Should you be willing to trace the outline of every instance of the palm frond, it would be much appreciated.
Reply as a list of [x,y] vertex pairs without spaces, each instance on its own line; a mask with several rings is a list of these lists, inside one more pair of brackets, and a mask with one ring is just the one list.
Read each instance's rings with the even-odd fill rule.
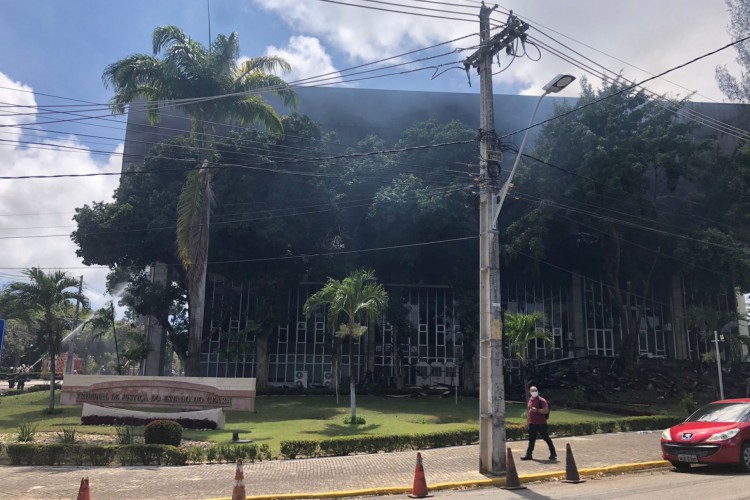
[[178,202],[177,239],[178,253],[186,269],[190,269],[192,265],[200,262],[207,250],[205,243],[208,237],[209,228],[203,222],[204,211],[210,209],[213,200],[209,163],[205,160],[200,169],[188,172]]

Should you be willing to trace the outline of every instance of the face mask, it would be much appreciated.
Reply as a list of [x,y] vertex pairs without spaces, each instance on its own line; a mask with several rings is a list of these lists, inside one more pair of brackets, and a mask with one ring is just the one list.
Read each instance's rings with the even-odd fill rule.
[[536,397],[538,396],[538,392],[532,392],[530,393],[531,397]]

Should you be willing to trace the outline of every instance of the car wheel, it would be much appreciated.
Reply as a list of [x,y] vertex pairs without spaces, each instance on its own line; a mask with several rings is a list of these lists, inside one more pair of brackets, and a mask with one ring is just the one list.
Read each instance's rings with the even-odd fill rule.
[[683,462],[675,461],[670,461],[670,462],[677,471],[686,472],[684,471],[689,471],[691,468],[691,464]]
[[750,443],[744,443],[741,449],[740,456],[740,466],[744,472],[750,472]]

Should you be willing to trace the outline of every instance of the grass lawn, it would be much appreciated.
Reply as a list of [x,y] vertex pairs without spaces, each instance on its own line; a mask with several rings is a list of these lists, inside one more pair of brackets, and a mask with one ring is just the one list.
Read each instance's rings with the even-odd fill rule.
[[[250,439],[259,444],[267,443],[276,453],[282,440],[315,439],[355,435],[380,435],[424,433],[478,428],[478,398],[459,398],[457,406],[454,399],[431,396],[419,398],[388,398],[372,396],[357,396],[358,415],[366,417],[366,425],[355,426],[343,424],[344,416],[349,413],[349,397],[343,395],[337,407],[334,396],[267,396],[256,399],[256,413],[227,412],[226,430],[204,431],[187,430],[184,434],[186,438],[221,443],[230,442],[233,430],[239,430],[241,439]],[[62,413],[48,416],[41,412],[47,407],[49,394],[45,391],[0,398],[0,434],[16,433],[22,422],[36,423],[39,431],[60,431],[62,427],[75,425],[79,433],[114,434],[116,429],[111,426],[80,426],[81,406],[58,406]],[[614,415],[590,411],[553,408],[552,418],[557,422],[587,421],[618,418]],[[525,421],[525,404],[509,402],[506,406],[507,423],[519,424]]]

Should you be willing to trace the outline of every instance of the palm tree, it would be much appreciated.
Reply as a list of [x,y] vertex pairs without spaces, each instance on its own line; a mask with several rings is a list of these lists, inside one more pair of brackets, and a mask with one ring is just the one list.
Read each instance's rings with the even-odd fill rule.
[[88,300],[83,294],[78,292],[78,280],[62,271],[53,271],[46,273],[37,267],[21,271],[29,280],[29,282],[13,282],[8,285],[3,294],[2,307],[3,311],[11,317],[23,320],[29,324],[36,323],[39,332],[48,342],[50,361],[50,391],[49,412],[54,411],[55,399],[54,390],[55,386],[56,364],[56,358],[63,331],[67,325],[66,319],[67,309],[71,300],[78,300],[85,308],[88,304]]
[[[375,320],[388,303],[388,294],[381,284],[377,283],[373,270],[362,269],[354,272],[340,281],[330,278],[322,289],[308,298],[303,307],[305,315],[309,318],[317,307],[325,304],[328,308],[327,316],[329,324],[338,338],[348,338],[350,344],[349,367],[350,389],[351,422],[356,424],[356,402],[354,368],[354,340],[360,338],[366,331],[368,327],[361,323],[366,319]],[[337,372],[335,379],[337,386],[339,376]],[[339,324],[340,319],[344,322]]]
[[101,308],[94,313],[85,323],[91,326],[94,333],[93,339],[103,336],[111,329],[113,333],[116,358],[116,371],[118,375],[122,375],[122,366],[120,362],[120,356],[115,319],[114,303],[111,301],[108,307]]
[[266,91],[279,97],[288,106],[296,105],[296,94],[282,79],[272,74],[276,70],[288,71],[291,67],[283,59],[271,56],[239,60],[239,36],[233,32],[230,36],[218,35],[209,48],[190,38],[176,26],[161,26],[153,31],[153,55],[133,54],[107,66],[103,74],[104,84],[116,91],[109,104],[114,114],[124,114],[126,105],[141,97],[148,98],[147,114],[152,125],[159,122],[160,107],[173,106],[186,113],[191,120],[191,136],[200,149],[202,157],[198,169],[188,171],[178,204],[177,239],[178,252],[186,271],[189,307],[189,342],[186,372],[194,377],[200,375],[200,345],[203,322],[209,236],[210,212],[213,197],[212,182],[219,169],[212,167],[213,140],[216,125],[233,122],[239,125],[258,124],[271,131],[282,133],[283,127],[280,118],[269,104],[264,101],[261,92]]
[[[553,341],[552,336],[546,326],[546,321],[544,315],[540,312],[536,311],[528,314],[524,313],[512,313],[506,312],[504,316],[504,326],[505,334],[511,354],[521,362],[521,368],[522,378],[526,399],[528,399],[528,382],[527,378],[528,356],[528,344],[533,341],[541,340],[547,345],[551,345]],[[536,326],[540,324],[542,325],[541,330]]]

